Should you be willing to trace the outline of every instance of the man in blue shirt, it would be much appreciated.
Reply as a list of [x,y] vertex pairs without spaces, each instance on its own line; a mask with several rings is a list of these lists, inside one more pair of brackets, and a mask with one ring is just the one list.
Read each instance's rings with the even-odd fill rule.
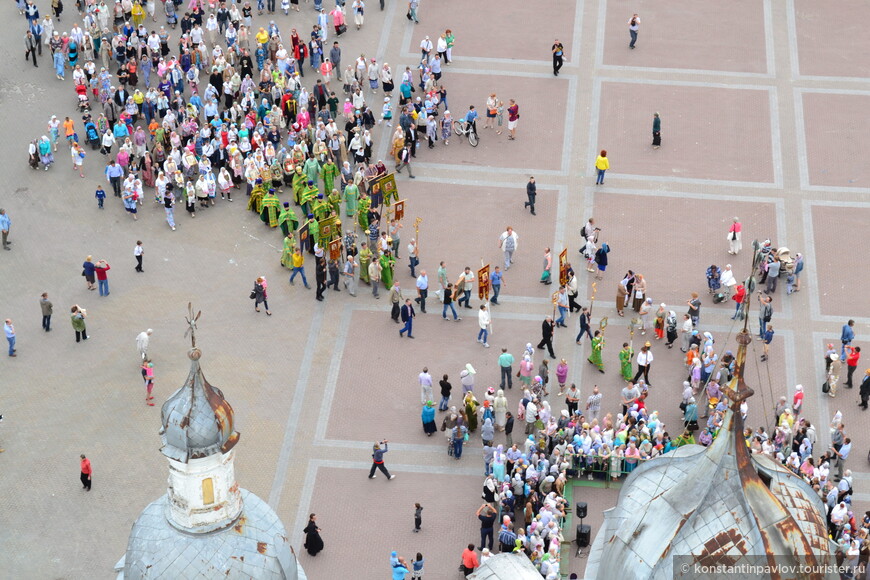
[[493,296],[491,300],[491,304],[499,304],[498,299],[500,292],[501,286],[503,282],[503,274],[501,271],[499,266],[496,266],[493,273],[490,276],[490,282],[492,286]]
[[116,163],[116,162],[113,158],[107,167],[106,166],[105,172],[107,179],[111,184],[114,192],[115,197],[121,197],[121,179],[123,176],[124,171],[122,167]]
[[7,240],[11,223],[10,219],[6,213],[5,209],[0,208],[0,234],[2,234],[2,243],[3,249],[8,251],[12,249],[8,246],[12,243]]
[[476,136],[478,135],[477,131],[476,122],[477,117],[478,119],[478,114],[475,109],[474,105],[471,105],[463,120],[468,124]]
[[840,357],[841,361],[846,359],[845,348],[846,346],[850,345],[854,337],[854,332],[853,328],[855,321],[851,319],[842,327],[841,337],[841,341],[842,345]]

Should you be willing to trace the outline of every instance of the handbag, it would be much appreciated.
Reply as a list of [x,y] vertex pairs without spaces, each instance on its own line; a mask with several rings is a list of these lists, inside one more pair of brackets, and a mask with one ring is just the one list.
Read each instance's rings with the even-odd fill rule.
[[249,297],[251,299],[255,299],[256,297],[256,292],[252,290]]
[[82,274],[82,276],[86,276],[87,275],[86,270],[83,269],[81,276]]
[[413,19],[412,18],[410,10],[409,10],[406,15],[406,18],[409,20]]
[[639,300],[643,299],[644,295],[643,291],[636,291],[635,294],[635,299]]
[[822,393],[826,394],[830,392],[830,386],[828,382],[826,380],[822,385]]
[[347,27],[346,24],[342,24],[337,27],[336,32],[337,35],[341,35],[347,31]]

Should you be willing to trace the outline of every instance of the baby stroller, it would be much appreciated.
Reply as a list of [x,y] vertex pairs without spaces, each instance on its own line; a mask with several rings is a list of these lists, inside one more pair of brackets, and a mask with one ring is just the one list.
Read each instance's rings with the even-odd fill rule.
[[95,125],[92,121],[88,121],[85,125],[86,140],[93,150],[97,150],[100,146],[100,139]]

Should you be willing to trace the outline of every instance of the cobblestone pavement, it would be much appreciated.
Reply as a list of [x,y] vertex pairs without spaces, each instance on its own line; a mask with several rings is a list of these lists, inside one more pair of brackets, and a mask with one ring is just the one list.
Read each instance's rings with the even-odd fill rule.
[[[839,408],[852,438],[857,512],[870,506],[870,470],[862,458],[870,440],[855,392],[841,389],[834,401],[821,395],[824,344],[837,341],[846,318],[856,319],[856,345],[870,339],[866,272],[855,263],[844,280],[838,255],[851,258],[870,246],[870,173],[854,152],[867,150],[870,69],[851,24],[870,18],[870,6],[856,0],[839,3],[848,23],[817,2],[736,0],[699,10],[689,0],[619,2],[553,0],[545,13],[537,4],[509,0],[479,16],[460,0],[421,5],[419,26],[407,23],[404,5],[388,0],[385,12],[369,7],[364,28],[341,37],[345,63],[361,52],[390,62],[394,71],[416,63],[420,39],[451,27],[457,37],[455,61],[443,74],[455,118],[474,103],[481,112],[488,93],[518,100],[522,114],[516,142],[483,128],[477,149],[458,139],[417,156],[414,181],[399,175],[400,196],[408,201],[401,256],[418,215],[421,262],[434,284],[438,262],[446,259],[451,280],[463,267],[502,263],[496,237],[510,224],[520,236],[514,267],[506,275],[502,304],[494,307],[490,350],[476,343],[476,299],[458,323],[442,321],[434,298],[413,325],[416,340],[400,339],[386,299],[374,300],[364,284],[356,298],[331,291],[322,305],[300,286],[290,287],[279,264],[280,237],[245,210],[243,197],[189,217],[178,211],[178,232],[168,231],[161,208],[147,201],[135,223],[111,197],[104,212],[96,209],[93,188],[103,182],[100,154],[89,152],[84,181],[73,175],[63,144],[52,172],[31,172],[25,164],[27,140],[41,135],[51,114],[76,117],[71,84],[53,80],[48,58],[36,69],[20,60],[18,29],[0,41],[0,122],[15,133],[2,144],[5,182],[0,199],[12,219],[13,252],[0,252],[2,315],[17,323],[19,356],[0,363],[0,444],[3,570],[14,578],[109,578],[139,511],[165,491],[167,466],[158,449],[159,407],[144,406],[134,336],[151,327],[158,401],[182,384],[187,372],[183,320],[188,300],[203,311],[199,335],[204,372],[236,409],[238,481],[277,509],[311,578],[387,578],[389,551],[425,554],[427,579],[455,578],[460,551],[478,538],[476,517],[483,469],[475,436],[460,462],[446,456],[443,433],[427,438],[420,427],[418,374],[425,365],[436,379],[446,372],[458,390],[458,373],[468,361],[478,370],[476,391],[498,383],[497,355],[504,346],[516,356],[527,342],[537,343],[554,288],[538,285],[544,246],[567,253],[579,271],[583,297],[594,291],[577,255],[580,226],[593,215],[612,249],[608,270],[594,292],[594,319],[609,317],[604,376],[585,363],[589,345],[575,346],[576,317],[555,336],[556,355],[567,359],[584,399],[596,383],[602,388],[606,410],[618,407],[617,352],[628,336],[629,317],[619,319],[614,310],[615,285],[627,268],[647,275],[649,296],[682,314],[691,290],[703,293],[702,326],[727,347],[735,347],[731,304],[713,305],[705,291],[706,266],[731,262],[739,279],[748,275],[749,251],[729,257],[725,237],[732,215],[744,223],[744,242],[768,238],[806,256],[801,293],[774,297],[776,335],[768,364],[759,362],[759,342],[751,344],[748,382],[755,388],[748,423],[770,425],[775,398],[804,384],[806,412],[827,444],[827,423]],[[655,344],[650,401],[674,434],[683,372],[681,353]],[[111,296],[102,299],[84,288],[77,266],[88,254],[110,261]],[[372,442],[391,439],[387,463],[396,480],[366,480]],[[301,531],[310,512],[317,512],[327,549],[314,559],[303,552]],[[574,500],[588,499],[594,534],[617,492],[577,488]],[[254,313],[246,296],[256,275],[268,277],[272,317]],[[75,302],[88,309],[91,340],[76,345],[65,312]],[[54,333],[41,332],[38,296],[46,290],[55,304]],[[78,454],[87,453],[94,466],[93,492],[78,487]],[[557,78],[552,75],[549,47],[556,36],[566,47],[566,64]],[[594,186],[593,159],[607,148],[612,167],[603,186]],[[538,216],[523,211],[528,176],[538,178]],[[274,18],[282,27],[311,25],[313,11],[304,3],[302,13]],[[626,22],[636,10],[643,20],[636,50],[630,50]],[[135,274],[132,251],[137,238],[145,241],[145,274]],[[662,149],[650,148],[652,114],[662,113]],[[424,504],[423,533],[411,533],[414,501]],[[386,159],[388,128],[377,128],[377,155]],[[404,257],[396,271],[403,288],[414,288]],[[581,573],[586,561],[572,558],[563,570]],[[512,408],[519,399],[515,389],[507,393]],[[18,18],[9,2],[1,15]]]

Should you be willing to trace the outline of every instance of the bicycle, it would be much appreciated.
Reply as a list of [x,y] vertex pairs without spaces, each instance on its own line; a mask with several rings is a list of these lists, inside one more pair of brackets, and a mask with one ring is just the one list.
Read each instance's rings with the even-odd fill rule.
[[464,120],[458,120],[453,122],[453,129],[455,134],[459,137],[466,136],[468,139],[469,143],[472,147],[476,147],[479,143],[479,139],[477,133],[472,128],[468,122]]

